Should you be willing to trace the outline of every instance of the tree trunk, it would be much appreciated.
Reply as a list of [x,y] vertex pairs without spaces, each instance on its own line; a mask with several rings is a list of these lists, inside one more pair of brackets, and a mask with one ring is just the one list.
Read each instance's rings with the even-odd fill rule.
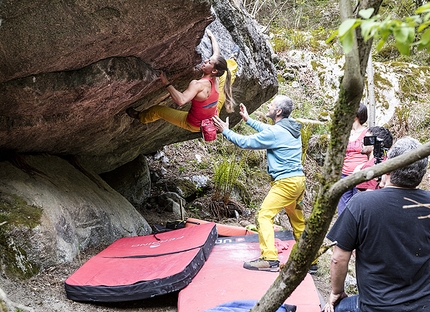
[[[361,36],[357,36],[353,50],[345,56],[345,73],[341,84],[339,98],[335,108],[330,131],[331,135],[322,177],[320,182],[322,186],[316,198],[312,212],[307,222],[306,228],[299,240],[293,247],[288,261],[281,271],[278,277],[258,303],[253,307],[252,312],[267,312],[276,311],[304,279],[311,264],[315,258],[327,232],[336,209],[339,198],[344,191],[354,185],[355,180],[339,181],[350,130],[363,93],[364,83],[363,83],[372,41],[363,42]],[[340,0],[340,9],[342,21],[353,16],[350,0]],[[360,9],[373,7],[377,13],[382,0],[360,1]],[[334,185],[338,181],[341,186]]]
[[368,97],[367,95],[368,101],[368,117],[369,115],[368,122],[369,128],[375,126],[375,118],[376,120],[375,111],[376,111],[374,87],[374,75],[372,57],[373,56],[369,55],[368,67],[367,72],[367,81]]

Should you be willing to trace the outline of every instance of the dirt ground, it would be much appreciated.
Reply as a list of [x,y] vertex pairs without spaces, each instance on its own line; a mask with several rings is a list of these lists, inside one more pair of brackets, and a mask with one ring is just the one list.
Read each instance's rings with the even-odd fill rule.
[[[64,281],[76,270],[92,256],[97,254],[98,250],[89,250],[81,255],[81,260],[77,259],[71,263],[64,264],[53,267],[24,282],[12,282],[0,277],[0,285],[10,300],[17,304],[18,311],[51,312],[96,312],[107,311],[111,312],[118,311],[172,312],[176,311],[177,294],[175,293],[146,300],[117,304],[102,304],[80,303],[67,299],[64,285]],[[0,307],[0,312],[3,312],[1,306]]]

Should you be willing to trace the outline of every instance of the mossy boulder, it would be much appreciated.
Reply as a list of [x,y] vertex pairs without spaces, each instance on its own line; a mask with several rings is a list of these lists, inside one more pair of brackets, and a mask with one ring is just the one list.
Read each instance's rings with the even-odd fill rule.
[[42,213],[42,209],[39,207],[28,205],[26,201],[15,194],[0,193],[0,262],[3,274],[10,278],[24,279],[32,276],[38,273],[40,268],[33,256],[27,253],[33,237],[36,233],[35,228],[40,225]]

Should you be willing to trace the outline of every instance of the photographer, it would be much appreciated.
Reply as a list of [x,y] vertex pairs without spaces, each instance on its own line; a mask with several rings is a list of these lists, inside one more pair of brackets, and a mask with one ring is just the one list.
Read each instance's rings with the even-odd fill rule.
[[[367,155],[368,159],[366,163],[359,165],[355,168],[354,173],[360,170],[371,167],[374,165],[384,161],[386,158],[386,153],[392,145],[393,141],[392,135],[389,130],[383,127],[375,126],[370,128],[363,139],[363,143],[361,153]],[[379,188],[379,179],[371,179],[373,180],[366,181],[356,185],[357,190],[360,191],[374,190]]]

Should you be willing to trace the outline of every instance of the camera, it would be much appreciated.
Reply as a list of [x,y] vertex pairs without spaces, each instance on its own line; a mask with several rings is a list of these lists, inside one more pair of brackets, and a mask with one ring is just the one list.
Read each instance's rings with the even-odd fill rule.
[[388,149],[384,147],[383,140],[379,138],[376,136],[365,136],[363,139],[363,144],[366,146],[373,145],[374,147],[373,152],[375,160],[375,164],[382,162],[383,158],[383,157]]
[[375,136],[365,136],[364,139],[364,145],[367,146],[372,145],[376,145],[377,142],[382,142],[382,139],[380,139]]

